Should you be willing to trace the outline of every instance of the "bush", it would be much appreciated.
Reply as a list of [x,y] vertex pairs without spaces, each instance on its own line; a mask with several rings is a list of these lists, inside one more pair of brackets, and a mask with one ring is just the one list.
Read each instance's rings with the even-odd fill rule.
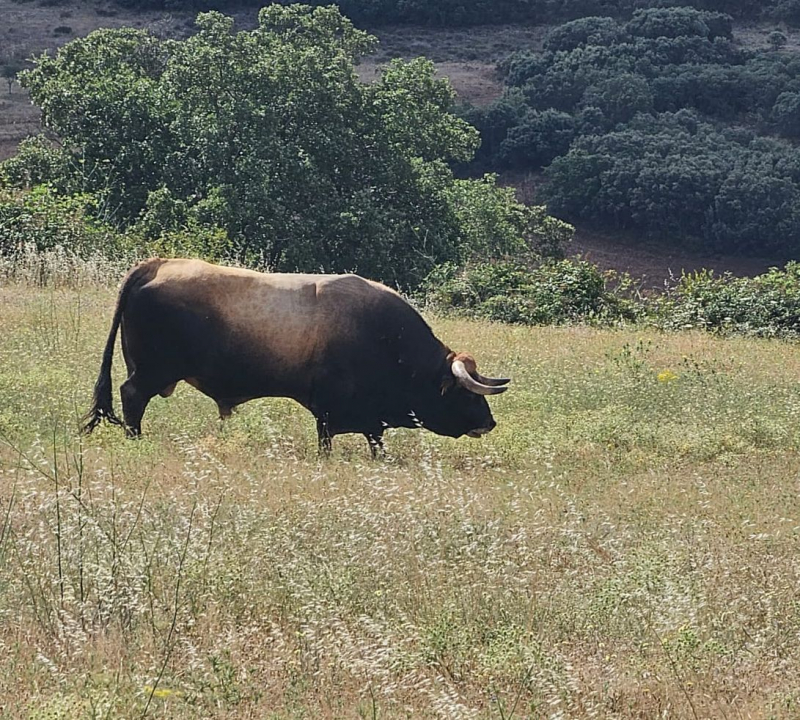
[[800,262],[789,262],[783,270],[774,268],[755,278],[738,278],[729,274],[717,275],[707,270],[684,275],[665,294],[643,298],[635,294],[631,277],[600,270],[588,261],[574,259],[546,260],[534,266],[514,261],[441,265],[430,274],[421,288],[420,301],[434,311],[517,324],[538,325],[585,323],[598,324],[638,321],[669,330],[700,329],[718,333],[793,339],[800,338]]
[[756,278],[736,278],[728,274],[719,276],[710,271],[703,271],[683,276],[677,284],[667,295],[654,301],[653,308],[657,323],[668,329],[684,329],[695,328],[720,332],[772,337],[800,338],[800,262],[789,262],[783,270],[774,268]]
[[800,138],[800,92],[785,92],[778,97],[772,111],[772,119],[780,133],[785,136],[793,138]]
[[719,13],[704,12],[688,7],[678,7],[674,8],[656,8],[636,11],[632,19],[625,27],[626,31],[634,37],[655,38],[671,38],[696,36],[712,40],[717,37],[732,39],[732,20],[730,16]]
[[501,144],[499,152],[499,161],[503,167],[513,168],[538,169],[548,164],[557,157],[567,152],[576,134],[576,120],[569,114],[551,109],[543,111],[530,111],[519,124],[510,129],[505,140]]
[[624,31],[614,19],[609,17],[587,17],[565,23],[550,30],[544,40],[544,46],[546,50],[555,51],[570,51],[584,45],[608,45],[620,41],[624,36]]
[[87,195],[77,195],[70,197],[57,196],[48,186],[41,186],[31,193],[12,190],[0,190],[0,256],[7,257],[12,256],[32,246],[38,251],[45,251],[57,248],[64,248],[82,256],[111,255],[130,248],[130,241],[103,224],[91,219],[90,213],[95,199]]
[[422,299],[427,306],[437,311],[452,312],[502,322],[536,325],[633,320],[637,315],[635,305],[624,297],[630,282],[628,278],[602,272],[593,264],[579,259],[545,260],[532,267],[513,261],[471,264],[461,267],[451,264],[443,265],[432,272],[423,284]]
[[98,212],[96,196],[86,194],[66,196],[59,195],[46,185],[41,185],[30,191],[0,189],[0,257],[8,260],[18,257],[30,257],[36,253],[63,252],[74,258],[117,261],[122,257],[139,258],[154,255],[200,257],[212,260],[222,259],[228,255],[229,241],[224,232],[217,227],[198,224],[190,218],[154,229],[143,224],[126,232],[121,232],[94,217]]
[[17,154],[0,164],[0,185],[24,189],[29,189],[42,184],[47,184],[60,192],[67,193],[75,189],[78,173],[77,168],[70,154],[48,140],[42,135],[23,139],[17,150]]
[[784,47],[787,43],[788,39],[784,33],[780,31],[773,31],[768,35],[767,40],[768,43],[773,50],[779,50]]

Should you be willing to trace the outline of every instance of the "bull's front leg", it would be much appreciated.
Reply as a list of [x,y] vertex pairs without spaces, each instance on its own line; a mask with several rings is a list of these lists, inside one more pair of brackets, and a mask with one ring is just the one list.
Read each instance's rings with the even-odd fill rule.
[[364,435],[369,445],[372,459],[375,460],[379,457],[385,458],[386,453],[381,434],[364,433]]

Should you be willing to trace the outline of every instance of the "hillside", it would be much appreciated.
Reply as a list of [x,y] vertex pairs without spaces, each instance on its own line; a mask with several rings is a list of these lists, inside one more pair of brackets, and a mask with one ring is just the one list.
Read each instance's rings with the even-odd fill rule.
[[[378,52],[360,64],[359,75],[365,82],[374,78],[379,66],[391,57],[429,56],[436,61],[440,74],[448,76],[462,100],[478,105],[485,105],[498,97],[503,88],[495,72],[495,64],[514,50],[540,48],[547,26],[532,28],[502,26],[459,30],[401,27],[372,29],[381,42]],[[192,30],[194,13],[131,12],[110,6],[105,7],[79,3],[54,7],[0,0],[0,35],[4,40],[2,61],[18,60],[62,44],[71,38],[84,35],[98,27],[148,27],[161,36],[184,37]],[[583,253],[601,265],[646,276],[648,284],[658,286],[671,274],[712,264],[716,269],[751,274],[784,259],[777,256],[760,259],[740,259],[724,254],[694,253],[687,249],[662,251],[663,243],[642,244],[631,234],[596,233],[580,224],[573,250]],[[20,140],[38,130],[38,112],[15,83],[9,92],[0,96],[0,159],[11,155]],[[736,27],[736,42],[747,47],[765,47],[773,25],[741,24]],[[800,33],[783,28],[789,40],[784,52],[791,52],[800,47]],[[254,11],[242,11],[236,15],[239,27],[251,27],[254,22]],[[523,187],[530,184],[525,176],[511,174],[506,181]]]

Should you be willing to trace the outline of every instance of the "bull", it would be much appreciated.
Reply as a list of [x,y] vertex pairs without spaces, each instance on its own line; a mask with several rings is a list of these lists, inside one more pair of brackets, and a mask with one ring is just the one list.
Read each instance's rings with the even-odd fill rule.
[[[103,419],[124,427],[131,438],[140,435],[143,415],[153,396],[169,397],[183,380],[214,400],[224,420],[236,406],[259,397],[289,397],[314,414],[321,452],[329,453],[333,436],[346,433],[364,434],[375,456],[385,429],[422,427],[440,435],[480,437],[497,426],[485,397],[505,392],[509,379],[482,377],[469,353],[455,353],[437,339],[423,317],[397,293],[382,284],[353,275],[266,274],[244,269],[218,266],[198,260],[152,258],[133,267],[122,282],[90,409],[83,421],[83,430],[89,434]],[[116,336],[120,328],[122,352],[129,376],[120,387],[123,420],[115,414],[112,401],[111,372]]]

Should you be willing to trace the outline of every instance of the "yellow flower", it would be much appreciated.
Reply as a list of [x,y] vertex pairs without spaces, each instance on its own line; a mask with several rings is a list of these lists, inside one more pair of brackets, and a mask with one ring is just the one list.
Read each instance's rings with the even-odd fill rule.
[[668,383],[678,379],[678,375],[670,370],[665,370],[658,373],[657,378],[658,383]]

